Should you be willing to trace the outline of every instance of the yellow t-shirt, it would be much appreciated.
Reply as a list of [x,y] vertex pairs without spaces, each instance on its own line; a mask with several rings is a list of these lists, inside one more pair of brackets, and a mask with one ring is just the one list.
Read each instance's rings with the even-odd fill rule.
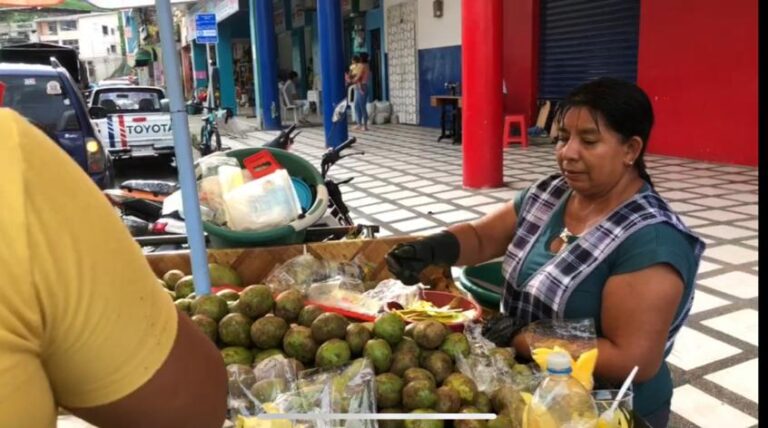
[[177,313],[170,299],[161,288],[141,251],[97,187],[75,162],[44,134],[12,110],[0,107],[0,284],[0,427],[54,427],[57,407],[91,407],[109,403],[126,396],[150,379],[168,355],[175,339],[177,327]]

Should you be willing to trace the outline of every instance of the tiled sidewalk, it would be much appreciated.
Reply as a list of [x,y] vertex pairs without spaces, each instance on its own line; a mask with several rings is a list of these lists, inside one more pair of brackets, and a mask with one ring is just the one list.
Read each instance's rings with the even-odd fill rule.
[[[648,156],[649,171],[657,188],[688,225],[706,241],[708,246],[699,271],[693,311],[686,325],[679,335],[670,361],[676,388],[670,427],[726,427],[733,428],[757,426],[758,290],[758,170],[753,168],[699,162],[678,158]],[[422,235],[437,231],[448,225],[477,218],[507,201],[538,178],[556,171],[552,146],[511,147],[504,151],[504,188],[477,191],[462,189],[461,146],[435,142],[440,131],[403,125],[374,126],[370,132],[353,134],[359,138],[356,147],[365,151],[365,155],[342,160],[331,172],[337,178],[355,177],[353,182],[341,189],[356,222],[382,224],[382,235]],[[292,150],[317,166],[324,148],[322,127],[304,128]],[[259,145],[275,133],[251,133],[247,140],[240,139],[232,145]]]

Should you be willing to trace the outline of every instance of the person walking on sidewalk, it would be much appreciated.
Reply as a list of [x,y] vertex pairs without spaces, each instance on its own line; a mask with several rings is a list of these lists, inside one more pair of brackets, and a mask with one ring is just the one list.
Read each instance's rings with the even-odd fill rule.
[[366,107],[368,88],[368,82],[370,71],[368,60],[368,55],[365,53],[361,53],[359,66],[357,68],[357,73],[352,77],[354,86],[354,109],[357,126],[353,129],[367,131],[368,129],[368,115]]

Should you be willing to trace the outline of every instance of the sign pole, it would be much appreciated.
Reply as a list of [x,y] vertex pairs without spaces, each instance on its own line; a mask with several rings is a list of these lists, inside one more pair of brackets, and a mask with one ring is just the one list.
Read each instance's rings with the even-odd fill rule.
[[201,296],[211,293],[210,277],[200,207],[194,170],[188,119],[183,98],[183,87],[180,73],[181,69],[177,55],[169,54],[177,51],[174,34],[170,0],[155,0],[162,51],[170,53],[162,56],[163,65],[166,71],[166,84],[169,97],[176,159],[182,198],[188,243],[190,248],[192,271],[196,296]]

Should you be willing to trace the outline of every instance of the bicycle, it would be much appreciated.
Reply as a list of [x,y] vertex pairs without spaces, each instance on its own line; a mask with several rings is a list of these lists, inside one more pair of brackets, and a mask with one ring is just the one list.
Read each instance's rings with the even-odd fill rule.
[[216,110],[210,107],[205,107],[205,114],[202,119],[203,121],[203,125],[201,129],[200,146],[200,152],[201,156],[206,156],[215,152],[224,150],[221,142],[221,138],[217,123],[217,119],[223,110],[226,124],[233,115],[232,109],[228,108],[220,109]]

